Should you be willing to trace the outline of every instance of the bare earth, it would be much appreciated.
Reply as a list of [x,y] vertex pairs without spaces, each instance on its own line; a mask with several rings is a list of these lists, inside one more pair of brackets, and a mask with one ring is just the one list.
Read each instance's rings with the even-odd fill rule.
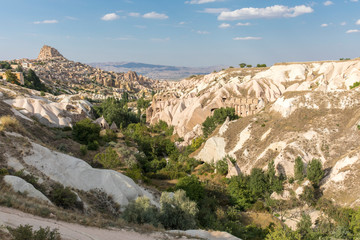
[[[136,240],[140,239],[143,240],[166,239],[174,239],[175,237],[169,235],[164,233],[141,234],[133,231],[121,229],[117,230],[111,230],[92,227],[88,227],[76,224],[68,223],[51,219],[43,218],[29,214],[10,208],[0,207],[0,226],[7,226],[16,227],[20,225],[24,225],[28,224],[33,226],[34,229],[38,229],[40,227],[50,227],[50,229],[57,229],[61,235],[62,239],[67,240]],[[183,239],[188,239],[184,237]]]

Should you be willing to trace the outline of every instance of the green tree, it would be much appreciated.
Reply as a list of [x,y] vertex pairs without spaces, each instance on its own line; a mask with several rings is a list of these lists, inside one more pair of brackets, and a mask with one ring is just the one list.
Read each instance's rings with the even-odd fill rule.
[[77,122],[73,128],[72,134],[73,134],[74,139],[83,144],[87,144],[92,143],[100,138],[99,134],[101,129],[100,126],[92,122],[90,119],[86,118]]
[[202,127],[203,133],[205,137],[206,137],[212,133],[218,125],[224,123],[224,122],[228,116],[230,120],[234,120],[239,118],[238,117],[235,113],[235,109],[233,108],[221,108],[215,110],[213,116],[207,117],[205,121],[203,122]]
[[229,193],[232,203],[236,205],[240,210],[244,210],[250,208],[251,206],[255,201],[253,195],[250,190],[249,187],[249,181],[248,177],[240,175],[238,176],[234,176],[229,179],[228,182],[227,192]]
[[177,190],[173,195],[168,192],[163,192],[160,199],[160,219],[161,223],[165,228],[170,229],[179,229],[183,230],[187,229],[191,229],[196,227],[196,216],[198,212],[198,209],[195,202],[191,201],[186,195],[185,190]]
[[244,68],[248,65],[245,63],[241,63],[239,64],[240,68]]
[[24,78],[25,86],[39,91],[47,91],[47,89],[45,85],[41,82],[39,78],[36,74],[32,69],[30,69],[25,73]]
[[300,234],[296,232],[290,231],[292,230],[285,226],[283,227],[278,226],[280,227],[277,227],[272,230],[267,234],[265,239],[268,240],[298,240],[302,239]]
[[94,161],[98,162],[102,164],[104,168],[111,169],[113,169],[118,167],[122,164],[121,163],[120,159],[117,153],[113,148],[109,147],[104,151],[105,152],[99,153],[94,157]]
[[308,179],[312,182],[313,185],[317,187],[319,184],[324,175],[324,171],[322,169],[322,165],[321,161],[317,159],[314,159],[310,161],[307,167],[307,175]]
[[19,81],[18,80],[16,75],[15,75],[10,69],[5,72],[6,80],[11,83],[20,85]]
[[265,193],[269,191],[269,186],[268,182],[264,173],[261,169],[255,168],[254,167],[251,171],[250,177],[249,180],[249,186],[250,190],[255,197],[258,198],[263,197]]
[[159,222],[159,211],[157,207],[151,204],[149,198],[145,197],[139,197],[134,201],[130,202],[123,213],[123,216],[126,221],[141,224],[149,223],[155,226],[157,226]]
[[228,166],[227,159],[225,156],[224,158],[218,161],[217,160],[216,166],[217,167],[215,167],[218,174],[222,175],[226,175],[228,172]]
[[304,178],[304,165],[302,160],[300,156],[298,156],[295,160],[294,172],[294,176],[295,180],[300,181],[302,181]]
[[197,202],[205,196],[205,190],[203,185],[195,175],[190,175],[192,176],[187,176],[179,179],[178,183],[176,185],[176,190],[181,189],[185,191],[187,196],[192,200]]
[[311,228],[312,224],[311,219],[309,215],[305,213],[302,213],[301,219],[300,222],[297,223],[297,232],[301,235],[301,239],[311,239],[311,235],[313,234],[313,230]]

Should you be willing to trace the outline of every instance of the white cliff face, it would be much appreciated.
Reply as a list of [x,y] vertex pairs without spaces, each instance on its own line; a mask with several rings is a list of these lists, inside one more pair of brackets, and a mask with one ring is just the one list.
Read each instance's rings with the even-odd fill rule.
[[[360,79],[360,60],[354,60],[350,61],[317,62],[286,64],[279,64],[275,65],[270,68],[238,69],[228,69],[220,72],[188,79],[170,85],[168,90],[158,94],[154,99],[152,105],[148,110],[147,114],[148,122],[153,123],[162,120],[175,127],[175,131],[181,138],[190,132],[193,132],[193,128],[204,121],[207,117],[211,115],[212,110],[222,107],[234,107],[240,116],[244,117],[258,113],[264,106],[281,98],[285,93],[310,91],[323,92],[329,92],[349,90],[352,85]],[[293,107],[293,100],[287,98],[280,100],[273,106],[273,110],[278,111],[285,117],[297,109]],[[191,135],[196,137],[196,133]]]
[[34,188],[35,187],[21,178],[15,176],[7,175],[3,177],[4,182],[10,185],[15,192],[19,192],[25,194],[29,197],[35,198],[39,200],[43,201],[51,205],[52,205],[51,201],[44,195],[41,192]]
[[89,191],[93,189],[101,189],[110,196],[112,196],[115,202],[119,203],[122,207],[126,206],[131,200],[135,200],[137,197],[145,195],[151,198],[151,194],[148,193],[140,187],[130,178],[122,174],[112,170],[97,169],[93,168],[84,161],[68,155],[52,151],[36,143],[31,143],[32,147],[32,153],[29,155],[24,157],[23,159],[26,164],[33,167],[51,179],[66,186],[85,191]]

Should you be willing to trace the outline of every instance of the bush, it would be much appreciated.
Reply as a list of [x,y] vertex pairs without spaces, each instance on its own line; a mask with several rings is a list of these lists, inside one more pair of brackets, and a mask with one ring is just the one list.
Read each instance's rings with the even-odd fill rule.
[[232,203],[236,205],[240,210],[244,210],[249,208],[254,202],[254,199],[252,194],[249,188],[248,179],[249,178],[244,176],[240,175],[238,176],[234,176],[230,178],[228,183],[227,192],[229,193]]
[[[75,140],[83,144],[88,144],[88,145],[92,144],[100,138],[99,134],[101,129],[100,126],[92,122],[90,119],[87,118],[77,122],[73,128],[73,132],[72,133]],[[88,148],[90,150],[89,145]]]
[[9,174],[8,170],[5,168],[0,168],[0,176],[4,176]]
[[185,191],[187,196],[192,200],[197,202],[205,196],[205,190],[202,184],[198,179],[196,176],[192,175],[191,177],[187,176],[179,179],[178,183],[176,185],[176,190],[181,189]]
[[186,195],[185,191],[181,190],[177,190],[173,195],[167,192],[163,192],[160,199],[160,203],[161,207],[160,212],[160,221],[163,226],[168,229],[179,229],[183,230],[195,228],[196,226],[196,217],[198,210],[195,202],[191,201]]
[[95,141],[88,143],[87,148],[89,150],[94,150],[94,151],[98,150],[99,146],[98,140],[97,142],[95,139]]
[[81,145],[80,148],[80,152],[82,156],[85,156],[87,153],[87,146],[83,145]]
[[38,230],[33,231],[32,226],[28,225],[20,225],[19,227],[15,228],[7,227],[7,228],[9,232],[12,236],[14,240],[61,240],[60,234],[58,233],[57,229],[50,230],[49,226],[45,228],[40,227],[40,229]]
[[68,187],[65,188],[63,185],[59,184],[54,184],[52,187],[52,191],[51,191],[49,196],[50,200],[58,206],[62,207],[66,209],[73,209],[77,208],[79,209],[83,209],[83,205],[82,202],[78,202],[77,197],[77,195]]
[[120,159],[117,153],[113,148],[109,147],[105,149],[105,151],[96,155],[95,154],[94,161],[97,162],[98,162],[102,164],[104,168],[111,169],[113,169],[118,167],[122,164],[121,163]]
[[202,124],[202,128],[204,136],[207,137],[215,130],[218,125],[224,123],[224,122],[228,116],[230,120],[234,120],[239,118],[238,117],[235,113],[235,109],[233,108],[221,108],[215,110],[213,116],[207,117],[205,121]]
[[150,201],[147,197],[139,197],[134,201],[130,202],[123,213],[123,217],[126,221],[134,223],[142,224],[149,223],[155,226],[158,226],[159,222],[159,211],[156,206],[152,205]]
[[216,163],[216,172],[221,175],[226,175],[228,172],[228,164],[226,158],[226,157],[220,160]]
[[307,176],[314,186],[317,187],[319,184],[324,175],[324,171],[322,169],[322,165],[321,161],[317,159],[314,159],[308,164],[307,169]]
[[299,156],[295,159],[294,174],[294,179],[298,181],[302,181],[304,178],[304,165],[302,160],[300,156]]
[[120,205],[116,203],[111,196],[110,196],[102,190],[100,189],[92,189],[87,195],[87,199],[90,204],[94,206],[92,207],[101,213],[107,214],[111,216],[118,217],[120,209]]
[[0,117],[0,121],[1,123],[0,127],[0,131],[7,130],[15,131],[19,131],[21,128],[21,126],[19,122],[16,118],[9,115],[5,116]]

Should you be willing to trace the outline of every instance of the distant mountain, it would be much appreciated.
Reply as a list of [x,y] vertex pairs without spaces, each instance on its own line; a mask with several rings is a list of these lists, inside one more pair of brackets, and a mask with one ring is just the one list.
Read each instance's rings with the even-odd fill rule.
[[198,67],[183,67],[162,65],[158,65],[142,63],[132,62],[104,62],[102,63],[89,63],[90,66],[99,68],[107,71],[122,72],[134,71],[140,74],[153,79],[166,80],[179,80],[188,77],[192,75],[201,75],[208,74],[214,71],[214,70],[219,71],[226,66],[220,66]]

